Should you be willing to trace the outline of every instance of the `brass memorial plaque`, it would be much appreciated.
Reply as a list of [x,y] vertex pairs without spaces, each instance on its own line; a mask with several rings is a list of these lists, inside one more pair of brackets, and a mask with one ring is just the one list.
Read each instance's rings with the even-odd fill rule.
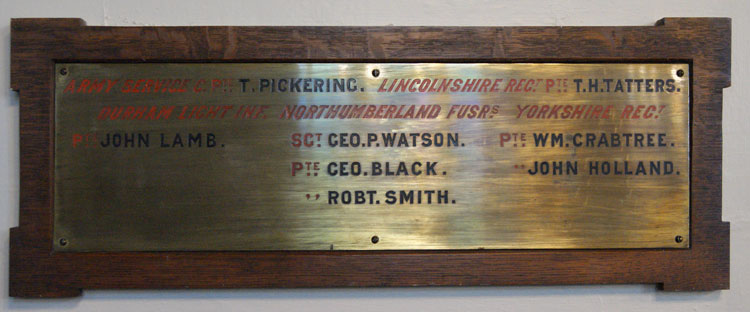
[[60,251],[288,250],[668,248],[689,248],[689,175],[690,67],[686,64],[428,63],[334,63],[88,64],[56,64],[54,175],[54,247]]

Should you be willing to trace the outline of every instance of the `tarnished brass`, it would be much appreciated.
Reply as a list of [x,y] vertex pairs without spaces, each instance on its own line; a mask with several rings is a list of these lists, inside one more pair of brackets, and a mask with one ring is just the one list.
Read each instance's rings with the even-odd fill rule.
[[[407,63],[141,64],[78,64],[56,64],[54,200],[54,246],[57,251],[473,249],[666,248],[686,248],[690,246],[689,215],[689,66],[685,64],[521,64]],[[392,148],[383,138],[396,136]],[[389,190],[398,202],[389,205]],[[427,204],[427,190],[435,192]]]

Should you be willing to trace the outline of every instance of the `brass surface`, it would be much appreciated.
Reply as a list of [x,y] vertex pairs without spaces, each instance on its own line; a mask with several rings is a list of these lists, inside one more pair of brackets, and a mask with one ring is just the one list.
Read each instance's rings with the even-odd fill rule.
[[[288,250],[660,248],[689,248],[689,66],[685,64],[475,64],[435,63],[413,64],[319,63],[223,64],[56,64],[55,80],[54,247],[59,251]],[[377,118],[322,118],[280,119],[287,104],[321,108],[325,105],[388,105],[403,106],[437,105],[441,109],[436,118]],[[542,118],[519,117],[519,105],[587,107],[611,105],[608,118],[562,118],[547,111]],[[386,204],[386,191],[431,190],[449,191],[447,203]],[[492,84],[482,92],[438,91],[430,86],[418,92],[424,79],[488,79]],[[656,141],[663,133],[663,146],[576,146],[572,143],[585,141],[587,132],[595,135],[599,145],[602,132],[611,145],[613,133],[625,144],[624,134],[641,134]],[[659,174],[605,174],[590,175],[590,162],[627,164],[633,173],[639,161],[661,165]],[[411,133],[458,134],[458,146],[424,147],[421,135],[413,147]],[[498,110],[483,119],[447,117],[453,106],[487,105]],[[181,110],[201,107],[229,107],[224,118],[180,119]],[[422,175],[373,176],[373,161],[396,172],[400,161],[410,170],[413,162],[421,162]],[[384,134],[406,134],[409,147],[367,146],[368,133],[375,134],[380,145]],[[361,162],[361,176],[331,176],[328,171],[330,163]],[[146,120],[127,108],[164,108],[175,107],[168,119]],[[363,146],[334,148],[328,144],[332,133],[336,143],[344,133],[359,133]],[[373,202],[341,204],[344,191],[375,191]],[[562,147],[535,146],[534,133],[563,134]],[[537,162],[553,163],[563,161],[562,174],[529,174]],[[411,90],[384,92],[395,79],[421,79]],[[112,147],[114,136],[135,135],[133,146]],[[263,113],[235,119],[238,110],[266,105]],[[334,79],[344,79],[345,92],[326,92]],[[616,81],[625,82],[632,79],[631,92],[612,91]],[[656,80],[673,82],[674,89],[654,91]],[[102,113],[104,108],[123,107],[117,120]],[[201,133],[200,146],[188,147],[188,135]],[[622,112],[628,105],[641,109],[624,119]],[[329,204],[329,192],[339,192],[338,204]],[[300,78],[299,90],[290,91],[291,78]],[[577,163],[577,175],[568,172],[567,162]],[[434,175],[428,175],[427,162],[436,162]],[[598,91],[591,90],[588,79],[596,79]],[[641,92],[633,92],[637,80],[642,78]],[[505,91],[511,80],[522,86]],[[280,79],[286,79],[286,89],[278,90]],[[613,79],[608,93],[604,79]],[[179,133],[185,147],[174,142]],[[261,91],[263,78],[270,84]],[[645,91],[650,78],[652,92]],[[165,82],[174,88],[160,89]]]

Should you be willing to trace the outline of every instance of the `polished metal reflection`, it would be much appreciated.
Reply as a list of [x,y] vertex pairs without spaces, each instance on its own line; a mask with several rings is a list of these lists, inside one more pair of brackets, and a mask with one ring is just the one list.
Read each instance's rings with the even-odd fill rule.
[[[361,63],[275,64],[57,64],[55,113],[54,246],[57,251],[250,250],[504,249],[639,248],[689,248],[689,67],[685,64],[367,64]],[[564,92],[536,92],[460,93],[377,93],[383,79],[439,77],[444,78],[462,77],[477,78],[569,79]],[[237,119],[101,120],[97,118],[103,106],[131,106],[171,105],[193,107],[201,105],[269,105],[267,119]],[[279,120],[283,106],[292,105],[435,104],[443,108],[438,119],[323,119]],[[651,148],[633,147],[588,148],[584,147],[535,147],[530,136],[524,147],[499,146],[500,133],[564,133],[567,141],[576,133],[665,133],[671,146]],[[657,119],[518,119],[518,106],[529,104],[612,104],[619,113],[625,105],[654,105],[666,107]],[[329,133],[395,133],[458,133],[463,147],[342,148],[326,146]],[[259,78],[276,79],[295,77],[355,77],[358,90],[336,93],[240,92],[239,79],[249,79],[246,88],[256,87]],[[325,168],[330,162],[361,162],[365,172],[372,162],[438,162],[436,176],[328,176]],[[620,92],[575,93],[575,78],[652,78],[673,79],[681,92]],[[588,175],[587,161],[671,161],[679,174],[652,176]],[[455,203],[383,205],[386,190],[447,190]],[[190,79],[186,92],[120,93],[124,80],[151,79]],[[212,148],[159,147],[162,132],[168,138],[189,133],[215,134],[217,146]],[[500,112],[490,119],[445,119],[451,105],[500,105]],[[149,133],[150,147],[116,148],[95,147],[109,133]],[[328,191],[375,190],[380,204],[327,204]],[[536,161],[579,161],[579,175],[530,175],[528,171]],[[84,78],[120,80],[111,92],[64,92],[75,79],[76,91]],[[323,133],[322,147],[293,147],[290,140],[293,133]],[[320,162],[319,176],[291,175],[292,162]],[[96,134],[91,147],[72,146],[75,135]],[[204,93],[193,89],[200,80],[206,80]],[[677,69],[685,70],[683,78],[676,75]]]

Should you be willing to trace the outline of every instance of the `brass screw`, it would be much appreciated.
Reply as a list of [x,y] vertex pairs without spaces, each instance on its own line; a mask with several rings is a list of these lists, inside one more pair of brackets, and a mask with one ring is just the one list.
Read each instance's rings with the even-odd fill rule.
[[682,243],[683,241],[683,237],[679,235],[675,237],[675,242],[678,243]]

